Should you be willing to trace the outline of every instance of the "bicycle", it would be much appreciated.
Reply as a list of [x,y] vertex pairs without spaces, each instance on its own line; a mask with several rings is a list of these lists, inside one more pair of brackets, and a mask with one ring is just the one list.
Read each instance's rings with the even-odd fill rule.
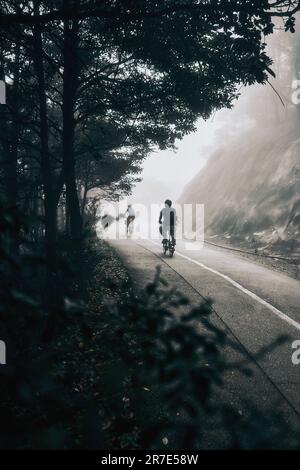
[[169,257],[173,257],[175,252],[175,243],[173,237],[172,238],[169,234],[169,239],[165,239],[163,242],[163,252],[164,256],[165,254],[166,256],[169,251]]

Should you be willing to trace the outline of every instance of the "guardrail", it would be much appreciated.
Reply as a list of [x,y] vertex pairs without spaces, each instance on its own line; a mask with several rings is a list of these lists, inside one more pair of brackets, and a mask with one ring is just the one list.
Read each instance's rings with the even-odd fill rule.
[[204,240],[204,243],[210,245],[214,246],[231,251],[240,252],[246,254],[248,254],[260,257],[264,257],[274,259],[282,260],[295,263],[300,264],[300,259],[298,258],[290,258],[279,256],[266,254],[262,252],[259,253],[259,252],[243,250],[238,248],[230,247],[224,245],[220,245],[215,243]]

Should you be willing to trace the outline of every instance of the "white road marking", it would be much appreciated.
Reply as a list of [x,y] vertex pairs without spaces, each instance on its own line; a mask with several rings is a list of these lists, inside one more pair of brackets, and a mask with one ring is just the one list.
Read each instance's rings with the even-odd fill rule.
[[[176,255],[181,257],[191,262],[212,273],[222,278],[227,281],[235,287],[270,310],[277,316],[284,321],[295,328],[300,331],[300,323],[297,322],[272,305],[241,285],[228,276],[203,264],[203,263],[197,261],[177,251],[176,250]],[[151,243],[156,245],[161,246],[160,244],[152,240],[148,239]]]

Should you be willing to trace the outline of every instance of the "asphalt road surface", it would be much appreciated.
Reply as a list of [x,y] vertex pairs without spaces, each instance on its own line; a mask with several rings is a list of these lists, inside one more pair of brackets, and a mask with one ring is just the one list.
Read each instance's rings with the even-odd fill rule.
[[[211,297],[214,301],[214,321],[227,332],[228,336],[238,345],[240,352],[226,351],[231,361],[236,353],[242,358],[248,360],[254,375],[249,378],[235,371],[229,372],[225,378],[226,388],[224,395],[227,401],[243,410],[245,399],[250,400],[256,404],[260,410],[275,409],[283,413],[287,423],[297,427],[300,423],[300,365],[294,365],[292,361],[292,343],[296,340],[300,340],[300,282],[284,274],[274,271],[227,251],[206,246],[199,250],[194,242],[177,242],[175,257],[171,258],[163,255],[161,245],[158,241],[144,240],[117,240],[110,242],[117,251],[128,269],[133,281],[139,290],[146,286],[154,277],[156,266],[160,265],[163,277],[187,296],[192,303],[198,303],[205,298]],[[256,358],[258,352],[272,343],[281,335],[287,335],[288,339],[274,350],[267,352],[264,357]]]

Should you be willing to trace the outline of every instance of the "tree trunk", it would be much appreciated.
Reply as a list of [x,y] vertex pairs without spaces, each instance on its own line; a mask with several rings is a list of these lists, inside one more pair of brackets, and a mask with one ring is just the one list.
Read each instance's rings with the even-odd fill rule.
[[[47,271],[45,300],[50,314],[45,334],[45,339],[51,339],[57,323],[57,316],[62,306],[63,293],[60,287],[61,283],[57,271],[56,249],[57,229],[57,213],[56,194],[53,174],[51,164],[51,159],[49,151],[49,135],[45,77],[42,36],[40,26],[35,26],[33,33],[33,53],[34,65],[38,83],[40,139],[41,170],[43,185],[45,228],[46,257],[47,261],[46,266]],[[34,3],[35,12],[39,11],[39,2]]]
[[[15,207],[17,203],[17,145],[19,134],[19,123],[12,117],[10,117],[7,111],[6,105],[1,105],[1,137],[3,156],[4,182],[5,188],[5,202],[10,207]],[[16,72],[14,78],[12,89],[12,95],[15,97],[11,105],[14,111],[18,113],[18,99],[19,77],[19,46],[17,43],[16,48],[16,63],[15,61]],[[5,76],[3,66],[0,72],[0,79],[4,80]],[[10,119],[11,121],[11,127],[7,124]]]
[[[78,20],[64,20],[64,60],[63,83],[63,173],[66,190],[66,208],[70,223],[70,232],[72,241],[71,246],[73,250],[72,257],[77,276],[78,288],[78,294],[82,299],[86,300],[86,292],[84,282],[83,241],[83,227],[79,199],[76,182],[75,155],[75,130],[76,124],[74,112],[78,87],[79,65],[78,54],[79,32]],[[64,8],[69,8],[70,0],[64,0]]]
[[40,126],[41,167],[44,191],[45,230],[46,251],[48,271],[52,272],[56,272],[56,247],[57,225],[57,215],[56,202],[53,177],[51,166],[51,160],[49,152],[49,137],[47,111],[46,90],[44,68],[43,52],[41,31],[38,25],[34,30],[34,39],[33,43],[34,55],[34,61],[35,69],[38,81],[39,110]]
[[[76,184],[75,163],[75,151],[74,147],[75,133],[75,126],[74,109],[78,84],[78,20],[66,20],[64,24],[64,61],[63,84],[63,171],[66,188],[66,201],[70,217],[70,227],[72,239],[76,242],[81,243],[82,237],[82,220],[80,211],[80,207]],[[65,0],[65,7],[68,7],[69,1]]]
[[[20,125],[18,121],[15,117],[19,110],[19,101],[20,63],[20,35],[18,34],[15,47],[15,72],[11,92],[12,99],[10,104],[12,109],[12,113],[8,112],[6,105],[0,105],[0,136],[2,151],[2,161],[4,177],[4,204],[13,211],[17,208],[18,202],[18,182],[17,171],[18,149],[18,145],[20,129]],[[19,254],[19,227],[15,226],[9,234],[10,240],[10,254],[18,258]],[[2,64],[0,71],[0,79],[5,80],[5,72]],[[7,123],[11,121],[10,125]],[[0,61],[3,63],[3,59]]]

